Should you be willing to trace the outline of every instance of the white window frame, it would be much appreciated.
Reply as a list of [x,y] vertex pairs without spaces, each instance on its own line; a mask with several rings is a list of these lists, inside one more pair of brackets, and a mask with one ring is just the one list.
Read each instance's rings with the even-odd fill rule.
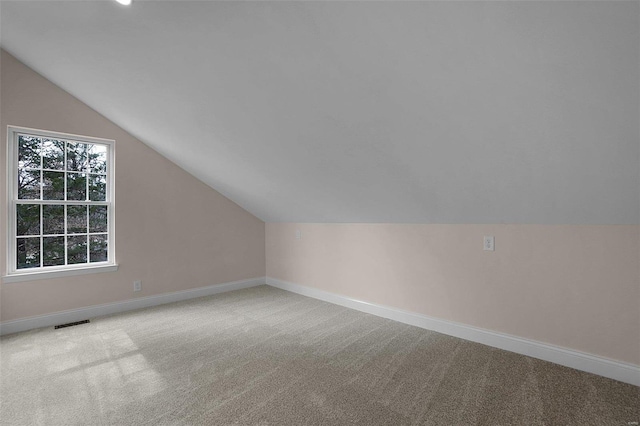
[[[115,161],[115,140],[113,140],[14,126],[7,126],[7,226],[6,230],[7,240],[7,252],[6,275],[1,278],[4,283],[42,279],[101,272],[109,272],[116,271],[118,267],[115,257],[115,187],[114,183]],[[69,265],[45,266],[23,269],[17,269],[16,256],[17,237],[16,208],[18,204],[18,134],[25,134],[41,137],[84,143],[107,145],[107,171],[105,205],[107,205],[108,223],[108,260],[104,262],[99,262]],[[28,200],[40,205],[49,204],[57,204],[74,205],[73,201],[53,200],[41,200]],[[86,201],[77,201],[78,205],[87,205]]]

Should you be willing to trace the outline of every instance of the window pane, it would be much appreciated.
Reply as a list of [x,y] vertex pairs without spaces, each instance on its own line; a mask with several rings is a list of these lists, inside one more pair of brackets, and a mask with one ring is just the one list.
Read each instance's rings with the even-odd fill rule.
[[18,199],[40,199],[40,171],[19,170],[18,175]]
[[67,206],[67,233],[71,234],[78,233],[87,233],[87,206]]
[[20,204],[16,206],[16,211],[17,233],[18,236],[29,235],[40,235],[40,205]]
[[41,142],[40,138],[24,135],[18,135],[18,164],[19,168],[34,168],[39,169],[41,165],[40,158],[40,150]]
[[64,172],[44,171],[43,174],[43,199],[48,200],[64,200]]
[[91,201],[106,201],[106,176],[98,175],[91,175],[89,178],[89,196]]
[[108,250],[107,252],[108,245],[108,241],[106,233],[105,235],[93,235],[89,237],[90,241],[90,262],[98,262],[107,261],[108,255]]
[[16,256],[17,262],[17,269],[23,269],[36,267],[40,267],[40,240],[39,236],[34,238],[17,238]]
[[67,237],[67,263],[70,264],[87,263],[87,235],[81,236],[73,236]]
[[43,237],[43,266],[47,266],[64,265],[65,247],[64,235],[59,237]]
[[44,139],[42,146],[42,160],[43,168],[47,169],[64,170],[64,152],[65,142],[61,140],[48,139]]
[[86,175],[79,173],[67,173],[67,200],[78,200],[82,201],[86,200]]
[[89,145],[88,154],[89,167],[91,172],[96,173],[107,174],[107,146],[103,145]]
[[64,205],[43,205],[43,234],[64,234]]
[[67,170],[72,171],[86,171],[87,165],[87,144],[82,143],[68,142],[67,145]]
[[89,232],[107,232],[107,206],[89,206]]

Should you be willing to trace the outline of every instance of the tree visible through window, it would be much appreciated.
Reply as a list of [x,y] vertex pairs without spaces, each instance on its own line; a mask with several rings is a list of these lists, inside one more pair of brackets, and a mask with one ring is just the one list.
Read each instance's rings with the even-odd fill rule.
[[29,131],[25,129],[10,128],[10,143],[14,144],[8,169],[12,175],[13,189],[10,200],[14,216],[11,222],[10,235],[14,242],[10,256],[13,271],[27,270],[33,268],[62,269],[66,266],[107,263],[112,262],[111,238],[112,202],[112,178],[110,174],[112,158],[113,141],[99,140],[92,138],[74,138],[49,132]]

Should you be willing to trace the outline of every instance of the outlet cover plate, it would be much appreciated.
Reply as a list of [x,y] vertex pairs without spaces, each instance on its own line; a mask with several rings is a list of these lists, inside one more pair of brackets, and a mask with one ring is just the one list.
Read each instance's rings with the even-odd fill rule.
[[494,236],[484,236],[484,241],[483,250],[492,251],[496,250],[495,249],[495,243]]

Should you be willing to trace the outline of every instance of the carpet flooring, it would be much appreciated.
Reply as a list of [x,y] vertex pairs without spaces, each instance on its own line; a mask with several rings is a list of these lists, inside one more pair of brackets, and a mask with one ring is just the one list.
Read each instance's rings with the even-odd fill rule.
[[262,285],[253,288],[116,315],[92,319],[91,323],[57,330],[50,328],[8,335],[0,339],[0,425],[441,425],[629,425],[640,420],[640,393],[637,387],[520,355],[417,328]]

